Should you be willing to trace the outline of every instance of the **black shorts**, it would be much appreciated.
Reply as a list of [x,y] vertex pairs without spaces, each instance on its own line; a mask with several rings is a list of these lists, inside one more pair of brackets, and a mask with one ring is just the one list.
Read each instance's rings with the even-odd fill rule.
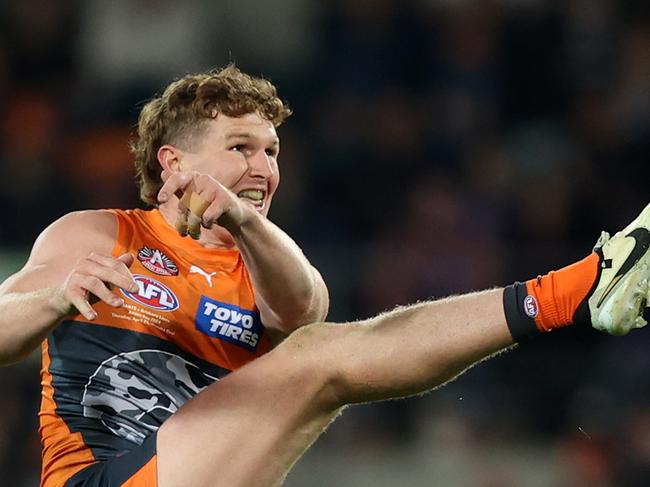
[[94,463],[84,468],[65,482],[64,487],[121,487],[130,480],[129,485],[147,487],[155,487],[157,483],[155,466],[156,448],[156,436],[155,432],[145,440],[142,445],[130,451],[109,460]]

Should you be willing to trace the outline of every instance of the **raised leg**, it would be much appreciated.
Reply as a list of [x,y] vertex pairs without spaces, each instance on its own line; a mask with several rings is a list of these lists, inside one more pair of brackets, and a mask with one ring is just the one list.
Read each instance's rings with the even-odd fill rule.
[[160,487],[202,486],[263,487],[279,485],[295,462],[346,404],[378,400],[415,394],[431,389],[451,379],[473,364],[512,344],[502,308],[502,290],[492,290],[401,308],[362,322],[345,324],[314,324],[297,331],[273,351],[209,387],[190,401],[162,426],[158,434],[158,478]]

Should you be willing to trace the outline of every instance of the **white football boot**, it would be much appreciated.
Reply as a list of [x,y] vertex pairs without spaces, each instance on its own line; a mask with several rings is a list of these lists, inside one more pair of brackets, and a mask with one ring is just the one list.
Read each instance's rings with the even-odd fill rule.
[[595,289],[588,301],[592,325],[595,329],[615,335],[626,335],[631,329],[644,327],[648,323],[642,316],[649,297],[650,263],[650,205],[648,205],[634,221],[611,238],[607,232],[603,232],[594,249],[602,258],[600,263],[601,271]]

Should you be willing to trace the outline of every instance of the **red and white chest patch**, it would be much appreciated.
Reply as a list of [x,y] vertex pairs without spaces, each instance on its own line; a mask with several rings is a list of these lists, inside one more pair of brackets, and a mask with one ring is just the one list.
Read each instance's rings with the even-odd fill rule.
[[138,259],[145,268],[158,275],[165,276],[176,276],[179,272],[178,268],[175,262],[171,260],[168,256],[159,249],[151,248],[145,246],[138,250]]

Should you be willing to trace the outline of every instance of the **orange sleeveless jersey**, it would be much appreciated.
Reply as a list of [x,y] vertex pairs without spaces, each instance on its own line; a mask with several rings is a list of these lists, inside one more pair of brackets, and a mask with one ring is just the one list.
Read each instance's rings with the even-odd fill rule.
[[64,322],[44,341],[42,349],[42,398],[40,415],[40,434],[43,447],[42,485],[61,485],[70,477],[89,464],[118,456],[140,444],[189,399],[211,383],[268,351],[270,346],[256,307],[251,280],[238,251],[206,249],[188,237],[182,237],[166,223],[159,211],[113,210],[118,220],[118,236],[112,253],[114,257],[129,251],[137,257],[131,269],[140,290],[134,293],[117,290],[126,303],[122,308],[113,308],[100,302],[93,306],[99,316],[92,322],[79,315]]

